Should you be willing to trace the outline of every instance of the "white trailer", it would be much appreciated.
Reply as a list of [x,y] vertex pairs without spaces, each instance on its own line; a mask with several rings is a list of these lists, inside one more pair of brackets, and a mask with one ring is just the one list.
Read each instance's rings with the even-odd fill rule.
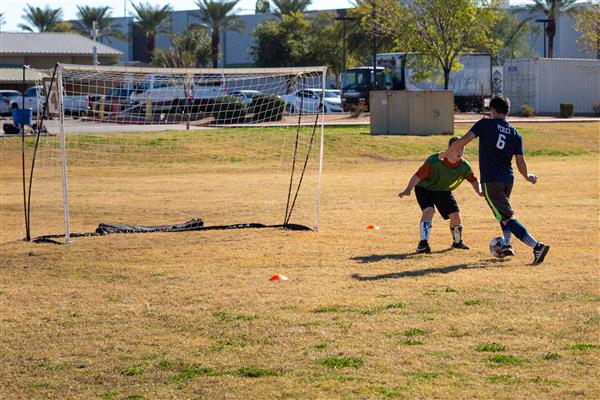
[[503,77],[504,81],[504,88],[503,92],[511,101],[511,107],[517,114],[523,104],[527,104],[533,107],[537,113],[560,113],[560,103],[570,103],[574,105],[575,113],[594,114],[593,105],[600,103],[600,60],[590,59],[559,59],[537,58],[535,59],[511,59],[505,60]]

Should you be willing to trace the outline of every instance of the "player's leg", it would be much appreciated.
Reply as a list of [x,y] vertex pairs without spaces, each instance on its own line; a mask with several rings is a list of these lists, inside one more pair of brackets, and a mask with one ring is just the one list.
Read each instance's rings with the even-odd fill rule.
[[[512,239],[512,233],[508,227],[504,222],[505,221],[500,221],[501,231],[502,229],[504,239],[504,243],[501,249],[503,257],[510,256],[514,256],[515,254],[514,250],[512,246],[511,237]],[[504,185],[504,191],[505,195],[508,200],[510,199],[510,195],[512,191],[512,185]]]
[[461,249],[469,249],[462,240],[462,224],[459,207],[451,191],[435,192],[435,204],[442,217],[446,220],[450,220],[449,224],[452,237],[452,242],[451,247]]
[[495,215],[497,220],[501,223],[501,226],[506,226],[514,236],[527,245],[533,248],[534,257],[533,264],[536,265],[542,263],[549,250],[549,246],[537,241],[517,219],[513,218],[514,212],[510,206],[509,197],[512,188],[512,184],[500,182],[484,183],[484,193],[487,201]]
[[435,213],[432,191],[416,186],[415,189],[415,194],[419,205],[422,211],[422,215],[420,223],[420,239],[416,251],[418,253],[430,253],[431,251],[429,244],[429,240],[431,231],[433,217]]

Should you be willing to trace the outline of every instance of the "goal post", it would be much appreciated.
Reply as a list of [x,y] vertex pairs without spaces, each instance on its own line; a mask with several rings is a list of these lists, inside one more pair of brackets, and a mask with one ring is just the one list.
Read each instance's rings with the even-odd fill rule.
[[[44,123],[49,131],[40,142],[31,208],[33,233],[41,237],[63,235],[67,243],[79,232],[91,232],[102,222],[148,226],[166,225],[199,219],[209,226],[305,226],[315,231],[319,228],[324,136],[324,113],[326,109],[326,67],[223,69],[179,69],[95,66],[61,64],[57,69],[58,116]],[[61,214],[63,229],[58,228],[57,217]]]

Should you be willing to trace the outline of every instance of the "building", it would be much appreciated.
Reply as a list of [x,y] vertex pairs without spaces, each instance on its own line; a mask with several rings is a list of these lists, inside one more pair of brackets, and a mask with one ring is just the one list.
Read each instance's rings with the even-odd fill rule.
[[98,43],[78,34],[68,33],[16,33],[0,32],[0,65],[28,65],[33,68],[42,69],[52,68],[56,63],[83,64],[93,64],[93,48],[96,46],[99,64],[108,65],[118,62],[124,55],[121,51],[102,43]]

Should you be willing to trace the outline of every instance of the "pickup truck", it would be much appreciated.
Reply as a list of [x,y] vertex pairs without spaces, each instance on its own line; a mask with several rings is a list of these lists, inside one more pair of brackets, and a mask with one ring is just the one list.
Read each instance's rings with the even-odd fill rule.
[[197,75],[183,78],[179,76],[152,74],[147,77],[143,82],[136,83],[133,88],[134,92],[130,97],[130,102],[133,109],[145,109],[149,101],[153,112],[162,112],[166,113],[178,110],[181,105],[192,105],[193,108],[200,109],[209,105],[217,98],[227,94],[227,87],[225,84],[225,78],[223,74],[205,75]]
[[[43,94],[43,86],[34,86],[29,88],[24,92],[24,96],[20,96],[11,98],[12,102],[11,107],[21,108],[24,100],[25,108],[31,108],[34,114],[42,112],[45,101],[45,97]],[[89,96],[85,95],[63,95],[65,114],[79,116],[87,114],[89,110]]]

